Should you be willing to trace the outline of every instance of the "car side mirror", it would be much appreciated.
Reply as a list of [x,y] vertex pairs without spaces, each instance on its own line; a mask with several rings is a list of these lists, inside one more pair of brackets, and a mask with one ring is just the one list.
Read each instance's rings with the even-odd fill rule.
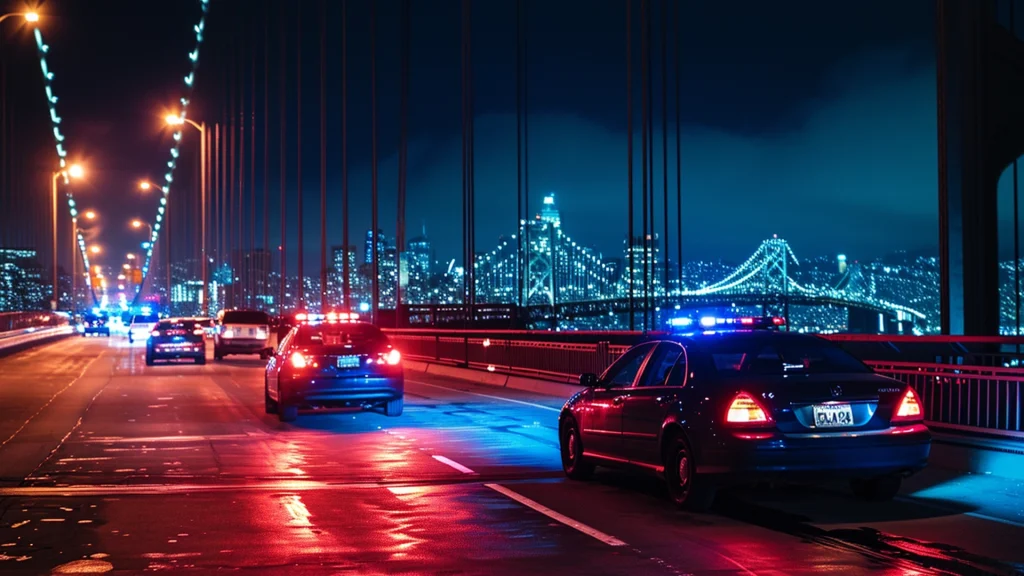
[[581,373],[579,380],[580,386],[588,388],[596,387],[598,382],[598,376],[593,373]]

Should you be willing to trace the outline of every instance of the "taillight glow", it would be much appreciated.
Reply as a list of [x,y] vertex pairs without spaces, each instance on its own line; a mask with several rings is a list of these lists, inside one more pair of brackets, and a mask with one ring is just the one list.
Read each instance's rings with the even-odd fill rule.
[[393,349],[383,356],[387,364],[392,365],[398,365],[401,359],[401,355],[399,351],[395,349]]
[[730,406],[727,414],[726,421],[732,423],[748,424],[755,423],[765,423],[769,422],[767,415],[763,408],[756,401],[753,397],[746,393],[739,393],[733,400]]
[[302,353],[298,352],[294,352],[290,358],[290,362],[293,367],[298,369],[304,368],[308,366],[308,362],[306,358]]
[[160,332],[156,330],[153,331],[149,334],[154,337],[158,337],[160,336]]
[[193,330],[193,334],[198,336],[203,335],[204,335],[204,329],[202,328],[196,328]]
[[908,388],[901,401],[896,411],[895,418],[903,420],[918,420],[923,418],[921,407],[913,390]]

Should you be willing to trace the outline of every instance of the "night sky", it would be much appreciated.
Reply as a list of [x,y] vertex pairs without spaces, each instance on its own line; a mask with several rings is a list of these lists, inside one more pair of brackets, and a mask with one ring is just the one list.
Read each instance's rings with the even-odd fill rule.
[[[682,2],[680,21],[681,61],[683,258],[742,260],[773,232],[790,240],[799,257],[842,252],[860,259],[896,250],[934,251],[937,241],[936,154],[933,2],[926,0],[830,2],[810,1]],[[171,140],[160,119],[183,94],[199,1],[50,0],[40,9],[69,153],[89,164],[89,181],[75,187],[81,207],[96,207],[104,222],[98,241],[115,253],[124,253],[143,238],[127,226],[132,217],[154,218],[156,199],[135,192],[137,180],[163,176]],[[530,204],[536,208],[545,193],[556,193],[567,232],[576,239],[618,256],[626,233],[625,3],[620,0],[527,1]],[[319,29],[321,2],[314,0],[271,3],[269,43],[264,41],[265,1],[212,0],[191,117],[213,123],[226,116],[233,58],[242,58],[246,73],[256,55],[257,133],[262,134],[264,48],[270,47],[269,243],[278,245],[280,41],[286,39],[288,196],[294,206],[296,187],[296,45],[301,17],[303,188],[305,192],[306,274],[315,274],[319,251]],[[461,255],[460,10],[457,1],[412,2],[412,58],[407,221],[411,238],[424,223],[442,261]],[[475,2],[473,12],[478,252],[497,244],[498,235],[514,233],[516,218],[516,3],[510,0]],[[54,153],[34,42],[21,23],[2,24],[8,108],[20,115],[14,172],[45,198]],[[369,0],[348,0],[350,242],[359,245],[370,224]],[[378,0],[378,99],[380,222],[389,237],[395,230],[399,94],[399,1]],[[341,243],[341,0],[328,2],[328,244]],[[194,194],[196,135],[187,130],[171,200],[171,232],[181,238],[193,233],[175,215],[175,198]],[[654,2],[656,199],[661,207],[661,1]],[[635,177],[638,209],[640,185],[640,1],[634,0]],[[669,145],[674,146],[674,19],[669,21]],[[263,137],[257,138],[256,199],[262,207]],[[295,264],[295,210],[289,207],[289,263]],[[195,252],[190,242],[174,243],[177,259]],[[675,149],[670,147],[670,190],[675,197]],[[255,237],[261,246],[262,212]],[[250,77],[242,94],[248,107]],[[674,258],[675,222],[669,239]],[[182,201],[191,215],[195,200]]]

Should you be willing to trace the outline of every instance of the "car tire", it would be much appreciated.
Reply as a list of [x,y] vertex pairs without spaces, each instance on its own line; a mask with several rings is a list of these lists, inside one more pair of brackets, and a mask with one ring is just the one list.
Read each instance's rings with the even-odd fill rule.
[[570,416],[566,419],[561,427],[560,436],[560,451],[563,470],[568,478],[575,480],[587,480],[594,474],[595,466],[583,457],[583,447],[579,427],[575,419]]
[[389,417],[396,417],[402,415],[404,408],[404,398],[400,398],[389,401],[385,404],[384,411],[385,415]]
[[669,496],[675,506],[692,511],[704,511],[710,508],[714,502],[716,492],[715,487],[696,474],[696,463],[691,449],[686,439],[680,436],[670,440],[666,447],[664,460],[665,464],[664,474]]
[[224,355],[219,352],[215,349],[214,358],[215,361],[219,361],[223,360],[224,356]]
[[206,359],[205,355],[203,356],[197,357],[195,360],[195,364],[198,365],[205,365],[206,363]]
[[850,485],[855,496],[863,500],[882,502],[892,500],[899,492],[902,482],[902,478],[898,476],[892,475],[877,478],[867,479],[857,479],[851,480]]
[[145,361],[147,366],[153,366],[155,362],[154,358],[152,355],[148,354],[147,353]]
[[298,416],[298,407],[293,405],[284,405],[278,404],[277,411],[280,422],[292,422],[296,420]]

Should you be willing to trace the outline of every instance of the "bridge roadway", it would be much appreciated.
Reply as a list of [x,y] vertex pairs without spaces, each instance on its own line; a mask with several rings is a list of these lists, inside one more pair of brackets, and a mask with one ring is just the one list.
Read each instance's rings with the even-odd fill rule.
[[712,514],[691,514],[670,509],[656,480],[610,471],[587,483],[568,482],[560,473],[555,428],[558,399],[417,374],[408,376],[406,414],[393,420],[376,413],[340,413],[303,417],[288,425],[263,412],[261,365],[247,358],[206,365],[145,366],[142,347],[113,339],[69,339],[0,360],[0,572],[35,574],[168,570],[175,574],[240,568],[251,574],[397,573],[420,574],[842,574],[1015,573],[1007,563],[1024,562],[1021,484],[984,476],[962,478],[933,468],[911,480],[899,500],[885,505],[856,502],[838,488],[746,490],[727,495]]

